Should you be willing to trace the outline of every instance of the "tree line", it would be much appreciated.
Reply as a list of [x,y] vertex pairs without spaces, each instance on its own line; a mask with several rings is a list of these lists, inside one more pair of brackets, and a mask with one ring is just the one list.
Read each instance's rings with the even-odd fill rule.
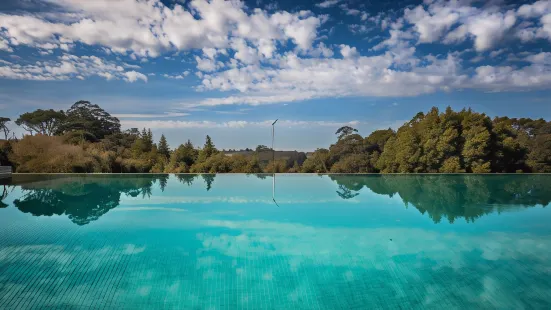
[[434,107],[427,113],[420,112],[398,129],[377,130],[365,137],[352,127],[344,126],[336,131],[336,142],[327,148],[318,149],[306,158],[286,158],[265,162],[259,160],[258,154],[272,150],[260,144],[255,150],[249,149],[243,154],[238,153],[228,156],[217,148],[208,134],[203,147],[197,147],[188,141],[175,148],[170,148],[163,134],[156,144],[150,129],[137,129],[121,130],[120,121],[98,106],[87,101],[78,101],[66,111],[38,110],[20,115],[14,122],[27,132],[20,140],[14,136],[7,125],[12,120],[0,117],[0,129],[4,134],[5,140],[0,143],[0,164],[13,166],[16,172],[66,173],[71,172],[138,173],[292,173],[296,172],[313,173],[480,173],[551,172],[551,122],[540,119],[497,117],[493,119],[484,114],[467,109],[453,111],[449,106],[443,113]]

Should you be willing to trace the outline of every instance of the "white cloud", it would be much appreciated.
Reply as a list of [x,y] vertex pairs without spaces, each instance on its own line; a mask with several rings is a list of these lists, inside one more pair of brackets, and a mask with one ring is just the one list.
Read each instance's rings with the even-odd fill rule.
[[535,2],[532,4],[525,4],[518,8],[517,13],[519,16],[528,18],[539,17],[540,17],[548,13],[551,13],[551,1],[547,0],[542,0]]
[[168,113],[160,114],[113,114],[114,117],[121,118],[153,118],[151,119],[158,118],[164,118],[179,117],[188,116],[189,114],[190,113],[186,113],[166,112]]
[[3,50],[9,52],[13,52],[13,49],[9,46],[9,42],[7,40],[0,38],[0,50]]
[[149,81],[148,80],[147,76],[141,73],[134,71],[130,71],[124,73],[125,76],[127,81],[131,83],[135,82],[138,80],[142,80],[145,82]]
[[349,56],[342,59],[307,59],[298,57],[293,54],[288,54],[280,60],[279,68],[267,69],[256,66],[249,66],[241,68],[234,68],[213,74],[204,75],[201,90],[238,90],[244,95],[207,99],[203,101],[199,105],[246,104],[255,105],[279,102],[286,102],[325,97],[354,96],[412,96],[446,89],[455,83],[459,83],[464,78],[458,71],[458,60],[452,56],[444,59],[438,59],[434,57],[425,60],[429,65],[413,69],[407,72],[389,68],[399,63],[407,64],[416,63],[415,59],[412,54],[413,50],[407,52],[403,51],[368,57],[348,57],[354,54],[353,49],[342,47],[344,55]]
[[551,83],[551,66],[538,64],[534,64],[518,69],[508,66],[483,66],[476,68],[476,74],[472,79],[470,87],[484,89],[492,91],[504,91],[521,90],[529,88],[532,89],[541,89],[548,88]]
[[467,24],[470,32],[475,38],[475,48],[480,51],[487,50],[495,46],[496,43],[502,40],[507,31],[512,28],[516,21],[515,15],[513,11],[509,11],[505,14],[499,13],[484,13],[478,16],[469,19]]
[[530,55],[527,58],[526,56],[526,60],[532,63],[536,64],[540,64],[551,65],[551,52],[541,52],[541,53]]
[[340,45],[340,51],[341,55],[345,58],[351,58],[359,56],[359,54],[355,47],[351,47],[343,44],[344,45]]
[[441,38],[444,33],[449,30],[451,26],[455,24],[459,20],[460,14],[454,10],[453,4],[449,7],[433,4],[428,7],[427,11],[421,4],[413,9],[405,8],[404,16],[407,21],[413,24],[416,30],[419,34],[419,41],[422,43],[433,42]]
[[215,60],[208,58],[202,58],[198,56],[195,56],[195,61],[197,62],[197,66],[196,66],[198,70],[206,72],[211,72],[216,70],[219,68],[223,67],[223,63],[215,61]]
[[189,71],[185,71],[181,74],[170,75],[168,74],[163,74],[162,76],[169,79],[181,80],[188,76],[190,73]]
[[490,52],[489,55],[492,58],[494,58],[506,52],[508,50],[504,48],[505,49],[501,49]]
[[[471,6],[469,2],[460,2],[434,1],[427,5],[420,5],[412,9],[406,9],[404,15],[405,19],[414,26],[415,31],[419,36],[419,43],[431,43],[439,41],[444,36],[444,43],[449,44],[461,42],[466,40],[471,37],[474,39],[474,46],[479,51],[489,50],[502,40],[507,33],[511,30],[516,23],[517,19],[515,10],[499,11],[499,7],[491,6],[486,6],[480,7]],[[450,32],[454,26],[457,27]]]
[[339,3],[342,0],[327,0],[320,3],[316,4],[317,7],[324,8],[328,8],[333,6]]
[[344,3],[339,6],[345,13],[345,14],[354,16],[359,15],[362,13],[360,10],[354,9],[349,8],[347,4]]
[[347,26],[352,33],[357,34],[363,34],[367,33],[373,29],[365,25],[356,24],[352,24]]
[[[0,76],[4,78],[46,80],[84,79],[93,76],[99,76],[108,80],[147,81],[147,76],[137,71],[141,67],[123,62],[124,55],[142,63],[167,52],[173,57],[186,55],[186,61],[195,61],[197,70],[180,73],[158,73],[165,78],[180,80],[192,73],[201,80],[195,90],[226,92],[226,97],[200,99],[187,107],[242,104],[255,105],[323,98],[353,96],[411,96],[458,89],[481,89],[488,91],[545,89],[550,70],[547,56],[519,57],[532,63],[528,66],[510,67],[503,65],[477,67],[477,61],[503,54],[502,43],[508,40],[528,42],[538,39],[551,39],[551,20],[550,1],[540,1],[516,7],[493,2],[477,5],[470,1],[426,1],[420,5],[404,9],[403,13],[387,12],[372,16],[334,0],[317,3],[322,8],[338,5],[347,14],[355,15],[366,23],[348,25],[351,32],[366,33],[376,24],[389,33],[388,37],[371,48],[363,57],[356,46],[341,44],[325,45],[317,31],[329,17],[306,11],[288,12],[284,11],[268,12],[264,10],[245,7],[244,2],[215,0],[210,1],[192,0],[186,7],[178,4],[168,8],[158,0],[83,1],[79,0],[40,0],[56,3],[58,11],[34,14],[0,13],[0,49],[11,51],[24,45],[35,48],[49,58],[63,50],[69,50],[77,44],[91,45],[117,58],[121,65],[92,56],[62,56],[53,61],[0,64]],[[466,62],[462,55],[465,50],[436,55],[424,55],[419,44],[450,44],[471,44],[479,55]]]
[[324,57],[332,57],[334,54],[333,50],[322,42],[321,41],[318,45],[309,50],[307,54],[313,57],[319,58]]
[[[167,7],[158,0],[143,1],[131,0],[122,0],[114,2],[110,0],[83,1],[77,0],[42,0],[53,2],[60,7],[59,12],[48,12],[48,19],[43,15],[24,15],[0,14],[0,27],[5,29],[3,37],[11,42],[11,46],[26,45],[36,47],[69,49],[69,44],[77,42],[89,45],[100,45],[114,53],[129,54],[133,57],[155,57],[166,51],[229,47],[234,38],[243,39],[256,48],[265,50],[275,40],[284,43],[289,39],[302,49],[308,49],[315,37],[322,20],[304,11],[293,13],[282,11],[269,15],[264,10],[256,9],[251,13],[246,13],[243,2],[216,0],[208,1],[194,0],[189,3],[189,8],[176,4],[171,8]],[[71,19],[64,18],[68,14],[73,14]]]
[[209,106],[243,104],[252,105],[270,104],[280,102],[291,102],[319,98],[354,96],[365,96],[390,97],[413,96],[441,91],[448,91],[456,89],[479,89],[487,91],[515,91],[531,89],[545,89],[551,85],[551,67],[546,63],[548,55],[537,55],[527,59],[535,63],[531,66],[516,68],[483,66],[475,70],[475,75],[470,73],[470,68],[465,68],[460,57],[452,53],[444,57],[427,56],[421,57],[415,55],[415,48],[404,48],[388,51],[382,55],[349,57],[352,52],[346,45],[341,48],[344,59],[301,58],[294,54],[287,54],[279,60],[277,67],[268,69],[253,65],[241,68],[234,68],[203,76],[202,90],[237,91],[241,94],[220,98],[208,98],[192,106]]
[[95,76],[99,76],[108,80],[117,79],[126,79],[133,82],[137,79],[143,79],[143,74],[133,71],[125,72],[124,68],[111,61],[107,61],[95,56],[78,56],[67,54],[58,57],[56,61],[38,61],[31,64],[18,64],[7,62],[3,62],[0,66],[0,77],[11,79],[36,80],[67,80],[73,78],[83,79],[87,77]]

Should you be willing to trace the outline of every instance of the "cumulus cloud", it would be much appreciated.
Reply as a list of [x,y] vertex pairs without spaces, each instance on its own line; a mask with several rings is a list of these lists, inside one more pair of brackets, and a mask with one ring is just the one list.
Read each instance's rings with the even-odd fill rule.
[[322,42],[319,43],[319,44],[308,51],[308,55],[318,58],[325,57],[332,57],[334,54],[333,50]]
[[183,73],[179,74],[175,74],[171,75],[167,74],[163,74],[162,76],[169,79],[181,80],[188,76],[191,73],[188,71],[184,71]]
[[[504,55],[503,42],[514,41],[530,42],[541,39],[551,41],[551,0],[542,0],[523,5],[506,6],[494,1],[476,6],[470,1],[431,1],[399,11],[382,13],[373,16],[351,8],[337,0],[329,0],[316,4],[320,9],[339,5],[340,9],[363,22],[347,25],[354,33],[364,33],[380,28],[387,37],[374,43],[365,55],[355,46],[336,43],[326,44],[318,34],[322,25],[328,20],[328,15],[316,15],[310,11],[269,11],[246,7],[243,2],[216,0],[209,1],[193,0],[186,5],[166,6],[158,0],[143,1],[131,0],[110,1],[38,0],[56,4],[56,11],[41,13],[0,13],[0,50],[15,51],[22,46],[36,48],[47,60],[78,45],[98,47],[111,57],[129,57],[140,63],[169,52],[173,60],[175,54],[184,55],[196,68],[182,68],[182,74],[157,73],[164,78],[180,80],[192,73],[201,81],[195,87],[196,91],[226,93],[225,97],[210,98],[208,94],[188,107],[242,104],[257,105],[332,97],[359,96],[414,96],[441,91],[472,89],[491,91],[547,89],[550,74],[549,57],[544,54],[514,56],[526,61],[516,66],[505,63],[489,66],[482,60]],[[54,60],[0,64],[0,76],[4,78],[46,80],[84,79],[91,76],[98,76],[108,80],[120,79],[128,82],[147,81],[147,76],[139,72],[141,67],[118,60],[121,64],[91,56],[68,56],[64,54]],[[436,55],[428,54],[419,46],[424,44],[447,45],[450,50]],[[467,51],[464,47],[479,54],[469,61],[462,55]]]
[[[413,33],[418,37],[416,43],[432,43],[457,44],[471,39],[477,51],[483,51],[490,50],[506,40],[511,33],[525,42],[537,39],[546,39],[551,41],[551,0],[541,0],[531,4],[526,4],[515,9],[508,6],[500,6],[491,2],[483,6],[475,6],[469,1],[445,1],[435,0],[426,2],[413,8],[405,8],[403,17],[406,22],[399,28],[402,32]],[[370,18],[375,22],[380,22],[381,16]],[[410,40],[412,36],[406,36],[406,40]],[[395,40],[395,44],[404,40]],[[531,22],[535,19],[536,23]]]
[[239,68],[233,68],[223,71],[204,75],[200,90],[236,91],[241,94],[218,98],[206,98],[195,105],[204,106],[228,105],[237,104],[258,105],[282,102],[291,102],[318,98],[356,96],[368,96],[387,97],[414,96],[441,91],[449,91],[463,89],[478,89],[486,91],[515,91],[531,89],[545,89],[550,86],[551,70],[548,53],[538,54],[526,58],[532,65],[523,67],[483,66],[474,69],[474,75],[469,67],[465,67],[461,57],[452,53],[445,56],[432,56],[416,57],[414,47],[388,51],[381,55],[349,57],[354,54],[348,46],[342,46],[343,59],[328,58],[301,58],[293,54],[288,54],[281,58],[277,67],[268,69],[255,65]]
[[142,74],[135,71],[126,72],[123,67],[114,62],[105,60],[95,56],[77,56],[68,54],[64,54],[55,60],[47,61],[39,61],[28,64],[18,64],[5,61],[0,64],[0,77],[10,79],[35,80],[67,80],[72,78],[83,79],[93,76],[103,77],[107,80],[118,79],[122,79],[133,82],[139,79],[147,81],[147,78]]
[[144,75],[144,74],[134,71],[124,72],[125,78],[126,80],[131,83],[135,82],[138,80],[142,80],[145,82],[149,81],[148,80],[147,76]]
[[327,0],[320,3],[316,4],[317,7],[324,8],[328,8],[334,6],[340,2],[342,0]]
[[[406,21],[412,24],[415,31],[419,37],[419,43],[431,43],[436,42],[444,37],[444,43],[450,44],[462,42],[470,38],[474,38],[474,46],[479,51],[487,50],[493,47],[502,40],[507,33],[511,30],[516,23],[517,19],[515,10],[499,11],[500,8],[492,6],[480,7],[471,6],[469,2],[459,2],[435,1],[427,5],[420,5],[412,9],[405,9],[404,17]],[[456,27],[453,31],[449,31],[454,27]]]
[[359,54],[356,48],[355,47],[351,47],[347,45],[340,45],[340,51],[341,55],[345,58],[348,58],[357,57]]
[[517,11],[518,15],[524,17],[530,18],[543,16],[549,13],[551,13],[551,1],[547,0],[541,0],[531,4],[525,4],[519,7]]
[[526,56],[526,60],[532,63],[536,64],[551,65],[551,52],[541,52],[541,53],[530,55],[527,58]]
[[13,50],[10,46],[8,41],[5,39],[0,38],[0,50],[3,50],[9,52],[13,52]]
[[[49,12],[48,18],[38,15],[22,15],[0,14],[0,28],[6,29],[2,37],[9,40],[13,46],[26,45],[37,47],[46,43],[48,49],[67,48],[66,44],[77,42],[89,45],[102,45],[113,53],[128,54],[144,57],[151,56],[156,57],[165,51],[210,48],[227,48],[235,37],[246,40],[253,46],[265,45],[273,40],[284,42],[290,40],[303,49],[309,48],[316,35],[317,29],[322,21],[318,18],[302,12],[292,13],[282,11],[269,15],[264,10],[256,9],[250,14],[246,13],[243,2],[216,0],[210,1],[192,0],[187,8],[176,3],[173,8],[167,7],[158,0],[145,1],[129,0],[114,1],[106,0],[87,1],[73,0],[42,0],[54,3],[68,12]],[[73,19],[67,21],[63,17],[69,13],[74,13]]]
[[348,47],[343,45],[341,53],[346,56],[342,59],[327,59],[301,58],[296,55],[288,54],[280,60],[279,68],[268,69],[252,66],[231,69],[203,76],[202,90],[220,90],[224,91],[235,90],[246,94],[242,96],[231,96],[224,98],[213,98],[202,101],[200,105],[246,104],[255,105],[279,102],[287,102],[324,97],[355,96],[412,96],[447,89],[450,85],[459,84],[465,77],[459,72],[457,59],[452,56],[443,59],[434,57],[425,59],[426,64],[421,67],[405,70],[391,69],[399,63],[408,64],[412,63],[412,54],[388,52],[382,55],[374,56],[349,57],[354,51]]

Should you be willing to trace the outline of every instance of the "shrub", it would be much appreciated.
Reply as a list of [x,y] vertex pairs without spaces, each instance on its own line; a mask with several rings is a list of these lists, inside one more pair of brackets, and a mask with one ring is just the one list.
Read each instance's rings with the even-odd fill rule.
[[35,136],[27,136],[20,141],[13,144],[13,149],[9,159],[15,164],[17,172],[30,173],[69,173],[74,172],[78,173],[93,172],[102,172],[102,163],[95,157],[85,151],[82,147],[72,145],[64,144],[62,137],[37,135]]
[[353,155],[348,155],[342,158],[332,166],[330,172],[335,173],[372,173],[375,169],[371,166],[368,154],[351,154]]

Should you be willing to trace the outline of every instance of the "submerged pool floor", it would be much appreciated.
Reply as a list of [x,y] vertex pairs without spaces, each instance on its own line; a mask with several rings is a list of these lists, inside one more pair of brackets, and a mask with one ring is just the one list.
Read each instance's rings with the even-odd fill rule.
[[548,206],[551,200],[551,176],[328,176],[278,175],[275,182],[272,175],[218,175],[48,176],[16,175],[4,188],[0,210],[0,309],[85,309],[501,309],[551,309],[551,213]]

